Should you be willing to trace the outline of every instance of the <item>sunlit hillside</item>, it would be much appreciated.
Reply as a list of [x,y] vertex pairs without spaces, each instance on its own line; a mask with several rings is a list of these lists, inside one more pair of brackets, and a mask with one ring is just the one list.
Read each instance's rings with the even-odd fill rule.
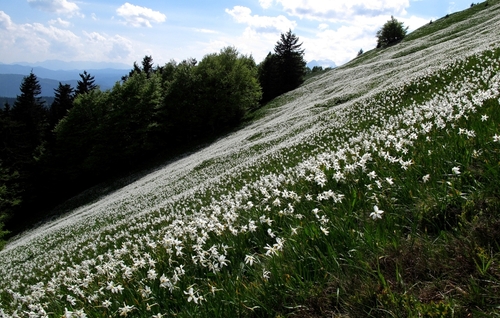
[[342,66],[312,78],[297,89],[275,99],[256,114],[253,123],[192,154],[157,168],[143,177],[74,211],[11,240],[0,254],[0,317],[252,317],[283,316],[311,317],[453,317],[500,316],[500,164],[500,72],[500,2],[488,1],[438,20],[412,33],[402,42],[388,48],[369,51]]

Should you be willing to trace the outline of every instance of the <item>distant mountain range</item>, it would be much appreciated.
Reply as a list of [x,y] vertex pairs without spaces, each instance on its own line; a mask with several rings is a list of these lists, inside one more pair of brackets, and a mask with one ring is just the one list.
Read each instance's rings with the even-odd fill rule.
[[325,60],[313,60],[307,63],[307,67],[311,68],[311,69],[316,66],[320,66],[324,68],[332,68],[336,67],[336,65],[334,61],[327,59],[323,59]]
[[45,68],[51,70],[59,70],[57,71],[66,70],[85,70],[108,69],[121,69],[128,70],[132,68],[132,66],[127,64],[119,63],[98,62],[88,61],[75,61],[69,62],[58,60],[48,60],[43,62],[29,63],[25,62],[11,63],[23,66],[38,67]]
[[[15,97],[20,94],[20,86],[25,76],[29,75],[31,71],[36,75],[42,88],[42,96],[54,96],[54,89],[58,87],[59,82],[76,87],[77,81],[81,79],[79,75],[85,70],[91,75],[95,77],[95,84],[99,85],[102,90],[111,89],[117,81],[120,81],[122,76],[128,74],[132,67],[125,68],[125,64],[108,64],[97,62],[73,62],[51,61],[36,63],[27,65],[15,64],[4,64],[0,63],[0,96],[5,97]],[[84,68],[78,69],[73,67],[84,65],[98,67],[106,66],[108,68]],[[47,67],[35,66],[36,64],[48,66]],[[120,68],[111,68],[110,66],[115,67]],[[50,66],[52,69],[46,68]]]
[[[5,97],[17,97],[17,95],[20,95],[20,86],[23,80],[26,75],[16,74],[0,74],[0,96]],[[38,77],[38,74],[37,77],[42,89],[41,90],[41,96],[54,96],[54,91],[58,86],[60,81],[63,84],[70,84],[74,88],[76,88],[77,80],[58,80],[43,78]]]

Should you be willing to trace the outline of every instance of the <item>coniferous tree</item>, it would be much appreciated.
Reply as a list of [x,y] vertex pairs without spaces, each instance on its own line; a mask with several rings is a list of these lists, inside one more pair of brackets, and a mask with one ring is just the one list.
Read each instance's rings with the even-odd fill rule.
[[52,130],[57,124],[67,113],[71,109],[73,105],[74,95],[74,90],[69,84],[65,84],[59,83],[58,89],[54,89],[55,97],[50,109],[49,114],[49,125]]
[[306,63],[304,59],[304,50],[301,49],[302,43],[299,43],[299,38],[289,30],[286,34],[282,34],[274,49],[274,54],[269,53],[265,60],[259,66],[258,78],[262,88],[263,94],[261,103],[267,102],[279,95],[294,89],[298,87],[302,83],[307,72]]
[[77,87],[74,95],[78,95],[87,93],[96,88],[97,88],[97,85],[93,84],[95,83],[95,78],[85,71],[83,72],[85,73],[79,75],[82,79],[77,81]]
[[142,71],[146,73],[147,77],[149,78],[152,73],[154,72],[153,61],[152,56],[147,56],[147,55],[143,58],[142,65]]
[[17,217],[18,222],[28,215],[22,213],[31,213],[35,210],[20,211],[18,208],[14,209],[13,198],[19,197],[21,201],[31,203],[37,192],[36,181],[40,171],[40,161],[45,153],[47,130],[47,111],[40,97],[41,87],[36,76],[32,73],[24,78],[20,87],[21,94],[17,96],[15,103],[10,112],[2,114],[1,126],[2,142],[0,159],[5,168],[3,172],[2,196],[7,200],[7,208],[13,210],[11,217]]
[[289,30],[287,33],[281,35],[280,39],[275,46],[274,51],[278,58],[279,62],[279,74],[281,78],[281,93],[287,92],[296,88],[303,82],[306,69],[306,63],[303,57],[304,55],[304,49],[301,49],[302,43],[299,43],[299,38]]
[[397,20],[391,15],[391,19],[387,21],[381,29],[377,32],[376,36],[378,40],[377,43],[377,48],[383,48],[397,43],[403,40],[407,33],[408,27],[404,28],[404,23]]
[[129,73],[129,74],[121,77],[122,81],[124,82],[126,81],[135,74],[139,74],[143,72],[146,73],[147,77],[148,78],[160,68],[154,69],[152,56],[148,56],[146,55],[143,59],[140,66],[135,62],[134,61],[133,68]]
[[32,71],[30,75],[24,78],[20,88],[21,92],[18,96],[10,113],[12,119],[16,124],[17,128],[13,132],[13,138],[15,149],[14,154],[18,157],[14,160],[16,164],[25,165],[29,165],[34,158],[38,158],[43,150],[43,145],[45,138],[47,127],[47,112],[44,106],[44,102],[39,95],[41,94],[41,87],[37,78]]

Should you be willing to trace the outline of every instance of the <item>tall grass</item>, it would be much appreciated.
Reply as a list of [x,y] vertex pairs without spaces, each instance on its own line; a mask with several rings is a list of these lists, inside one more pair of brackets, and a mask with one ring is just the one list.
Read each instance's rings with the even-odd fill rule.
[[[411,63],[413,54],[400,55],[407,63],[400,67],[378,54],[372,73],[360,74],[364,66],[329,71],[311,83],[283,97],[261,113],[255,123],[192,156],[167,165],[124,188],[9,243],[0,256],[0,317],[100,317],[119,316],[142,317],[266,317],[270,316],[433,317],[499,316],[500,308],[500,217],[499,213],[500,91],[500,49],[496,36],[467,41],[472,50],[450,57],[453,48],[435,44],[434,53],[424,64]],[[493,29],[499,20],[491,15],[484,19]],[[335,76],[345,76],[344,82],[334,83]],[[388,85],[388,74],[399,80]]]

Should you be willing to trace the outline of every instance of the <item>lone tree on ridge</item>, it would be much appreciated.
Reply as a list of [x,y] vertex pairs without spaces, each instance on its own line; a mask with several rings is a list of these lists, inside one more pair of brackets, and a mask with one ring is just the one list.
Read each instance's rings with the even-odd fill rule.
[[384,48],[397,43],[404,39],[407,33],[408,27],[404,27],[403,22],[400,22],[391,15],[391,19],[386,22],[382,28],[378,31],[376,37],[378,37],[377,48]]

